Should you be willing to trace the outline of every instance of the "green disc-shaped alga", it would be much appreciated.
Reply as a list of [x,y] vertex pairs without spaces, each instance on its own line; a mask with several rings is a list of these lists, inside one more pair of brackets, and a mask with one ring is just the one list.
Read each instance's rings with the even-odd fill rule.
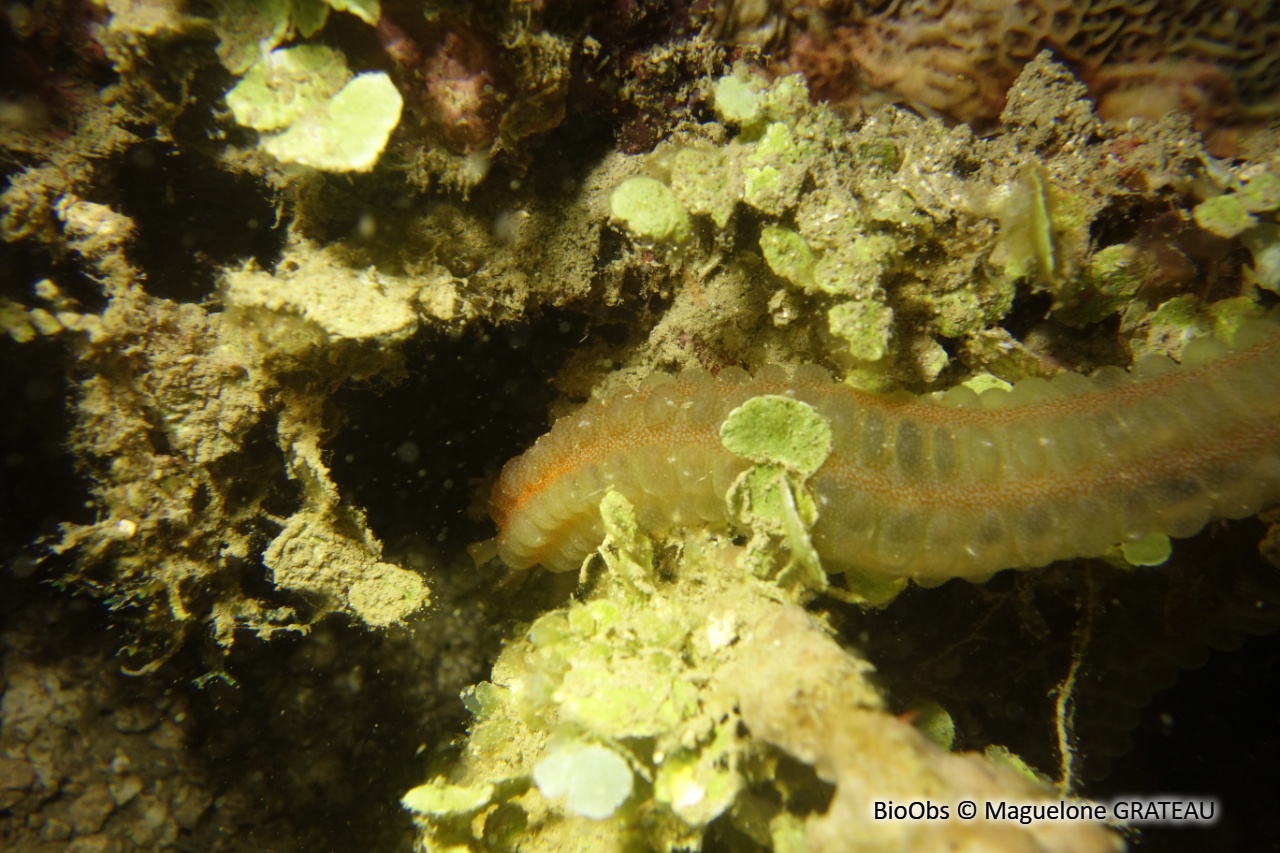
[[857,360],[876,361],[882,358],[887,351],[892,327],[893,313],[890,307],[874,300],[854,300],[834,305],[828,313],[829,329],[833,335],[848,342],[850,352]]
[[714,108],[718,118],[724,123],[748,128],[762,119],[767,102],[767,84],[763,79],[746,73],[723,76],[716,81],[713,88]]
[[1168,536],[1161,534],[1150,534],[1133,541],[1123,543],[1120,547],[1125,562],[1133,566],[1149,567],[1161,565],[1168,561],[1172,553],[1172,543]]
[[721,428],[722,444],[731,452],[758,464],[775,463],[806,478],[816,472],[831,452],[832,434],[829,424],[812,406],[789,397],[778,395],[765,395],[750,399],[729,414]]
[[536,765],[533,771],[534,780],[543,795],[552,799],[564,797],[566,807],[571,813],[591,819],[599,820],[610,817],[632,792],[633,774],[626,760],[615,751],[599,744],[570,742],[553,746],[549,754]]
[[770,225],[762,230],[759,243],[763,256],[774,274],[805,290],[812,290],[816,287],[814,273],[815,257],[813,251],[802,236],[786,228]]
[[692,225],[689,215],[673,191],[661,181],[650,177],[639,176],[626,179],[615,189],[610,198],[610,206],[613,217],[626,225],[631,234],[642,242],[679,244],[685,242],[692,234]]
[[1258,221],[1241,199],[1235,195],[1229,194],[1211,198],[1197,205],[1193,210],[1193,217],[1200,227],[1214,234],[1228,239],[1238,236],[1256,225]]
[[299,119],[283,132],[263,139],[262,148],[283,162],[298,164],[330,172],[363,172],[373,168],[400,118],[403,99],[385,72],[360,74],[343,87],[331,100]]
[[279,131],[319,108],[342,89],[351,76],[344,57],[339,51],[320,45],[303,45],[296,47],[273,50],[253,65],[245,75],[226,95],[226,102],[238,124],[263,132]]

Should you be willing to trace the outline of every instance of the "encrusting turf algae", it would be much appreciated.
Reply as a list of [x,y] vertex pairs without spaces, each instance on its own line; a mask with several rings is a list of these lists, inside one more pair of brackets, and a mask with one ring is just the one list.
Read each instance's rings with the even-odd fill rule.
[[735,368],[713,376],[701,371],[656,377],[634,392],[617,393],[561,420],[530,451],[506,464],[491,501],[501,559],[514,568],[540,564],[556,572],[576,568],[604,537],[598,503],[609,488],[634,503],[642,526],[654,531],[692,524],[728,524],[724,493],[748,463],[722,447],[718,431],[727,414],[750,397],[783,393],[810,404],[832,424],[835,450],[811,480],[821,515],[813,530],[814,545],[828,566],[935,583],[954,577],[980,580],[1001,569],[1035,567],[1067,558],[1099,556],[1112,546],[1154,534],[1189,537],[1212,519],[1246,517],[1280,498],[1280,325],[1255,320],[1240,327],[1231,346],[1209,337],[1188,344],[1180,364],[1162,356],[1139,359],[1129,371],[1107,367],[1087,378],[1074,373],[1020,382],[1011,391],[955,388],[938,399],[905,395],[877,396],[835,382],[821,368],[764,368],[753,378]]

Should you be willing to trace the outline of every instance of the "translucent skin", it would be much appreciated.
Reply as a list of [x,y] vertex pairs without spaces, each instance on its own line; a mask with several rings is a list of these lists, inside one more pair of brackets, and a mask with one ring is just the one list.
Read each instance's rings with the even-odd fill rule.
[[832,423],[834,451],[810,482],[821,508],[813,534],[815,546],[830,570],[849,569],[934,584],[955,576],[980,580],[1001,569],[1034,567],[1069,558],[1098,556],[1117,543],[1152,534],[1189,537],[1211,519],[1246,517],[1280,499],[1280,327],[1259,320],[1240,329],[1232,349],[1213,339],[1192,342],[1179,365],[1166,358],[1145,358],[1128,371],[1108,367],[1089,378],[1070,373],[978,395],[958,387],[942,399],[871,395],[834,382],[819,368],[764,368],[753,379],[740,371],[724,371],[717,379],[698,371],[650,380],[639,390],[592,402],[555,425],[532,449],[507,464],[490,500],[500,558],[515,569],[540,564],[554,571],[574,570],[604,537],[597,504],[607,489],[614,488],[635,504],[642,526],[653,531],[704,524],[728,525],[724,494],[746,463],[722,449],[718,428],[731,409],[759,394],[789,394],[812,405]]

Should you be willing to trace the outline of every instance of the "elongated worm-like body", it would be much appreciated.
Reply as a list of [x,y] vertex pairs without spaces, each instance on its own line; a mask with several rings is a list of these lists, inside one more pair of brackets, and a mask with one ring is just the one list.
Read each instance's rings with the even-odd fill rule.
[[500,558],[514,568],[542,565],[557,572],[575,568],[604,539],[598,501],[612,487],[635,504],[641,525],[653,532],[684,525],[728,523],[724,494],[748,463],[722,448],[718,431],[728,413],[754,395],[785,394],[810,404],[831,423],[834,451],[810,481],[821,515],[812,532],[815,547],[831,570],[849,568],[934,583],[953,577],[980,579],[1004,568],[1040,566],[1056,560],[1100,555],[1112,545],[1151,534],[1191,536],[1211,519],[1245,517],[1280,499],[1280,326],[1258,320],[1242,326],[1230,348],[1213,338],[1192,341],[1179,364],[1161,356],[1139,360],[1130,371],[1107,367],[1088,378],[1072,373],[976,395],[961,386],[942,397],[876,396],[835,382],[821,368],[764,368],[753,378],[736,369],[714,377],[699,371],[653,378],[637,390],[594,401],[557,423],[532,449],[506,465],[490,500]]

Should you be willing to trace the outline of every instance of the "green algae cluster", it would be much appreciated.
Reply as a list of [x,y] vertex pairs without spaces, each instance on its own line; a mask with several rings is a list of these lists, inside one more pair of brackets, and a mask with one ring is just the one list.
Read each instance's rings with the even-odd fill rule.
[[[723,662],[748,611],[729,608],[705,620],[693,600],[700,595],[692,585],[656,580],[651,544],[624,521],[625,528],[611,525],[610,543],[601,550],[608,568],[594,595],[539,617],[498,658],[490,681],[478,685],[464,698],[474,717],[462,766],[406,794],[404,802],[433,844],[471,849],[510,849],[534,837],[568,846],[593,838],[645,840],[654,850],[696,844],[711,823],[726,813],[746,787],[748,771],[731,695],[708,678]],[[615,519],[628,516],[628,504],[615,495],[604,512]],[[634,562],[624,569],[609,550]],[[650,579],[637,587],[636,577]]]
[[[727,450],[754,463],[737,478],[726,496],[731,515],[753,535],[744,555],[744,567],[753,575],[773,578],[783,588],[806,588],[821,591],[827,587],[827,578],[808,535],[818,516],[817,502],[805,483],[820,468],[832,449],[832,435],[829,423],[809,405],[787,397],[770,395],[751,399],[729,414],[721,427],[721,440]],[[775,565],[781,552],[788,556],[782,565]]]
[[403,100],[387,74],[379,72],[352,76],[341,53],[318,44],[276,49],[251,66],[243,78],[226,95],[227,104],[237,122],[264,134],[259,143],[262,149],[282,163],[306,166],[329,172],[369,171],[375,165],[400,117]]
[[1280,166],[1273,163],[1270,169],[1254,168],[1227,182],[1228,191],[1208,198],[1193,209],[1194,221],[1204,230],[1227,239],[1238,238],[1251,253],[1253,260],[1250,278],[1257,286],[1280,294]]
[[[867,849],[906,849],[919,828],[907,823],[887,829],[865,820],[859,803],[869,790],[904,793],[924,784],[938,796],[977,777],[1005,796],[1050,797],[1046,784],[979,754],[950,752],[955,730],[947,713],[935,705],[916,731],[891,715],[869,678],[869,664],[844,650],[794,602],[813,594],[779,573],[770,579],[750,573],[752,545],[742,548],[703,532],[691,532],[676,555],[657,558],[652,543],[634,529],[626,501],[613,493],[601,511],[615,520],[600,553],[604,571],[572,602],[536,618],[503,648],[489,679],[463,693],[473,719],[457,757],[402,798],[429,850],[466,851],[637,849],[668,851],[699,849],[824,851],[860,844]],[[776,512],[803,493],[803,479],[823,464],[830,441],[828,426],[807,407],[788,398],[760,396],[729,416],[724,425],[724,442],[757,463],[730,489],[730,497],[749,489],[756,520],[776,535]],[[1081,850],[1111,850],[1108,829],[1074,826]],[[822,813],[834,781],[838,806]],[[963,826],[962,834],[1006,831]]]
[[[829,305],[831,335],[847,343],[848,353],[857,361],[877,362],[887,353],[894,311],[885,303],[880,280],[898,262],[894,237],[878,231],[859,214],[855,199],[834,189],[831,194],[807,190],[808,183],[823,178],[833,153],[829,143],[838,134],[836,118],[809,103],[807,88],[799,76],[784,77],[771,84],[741,69],[717,79],[711,89],[716,116],[736,133],[726,146],[682,145],[653,164],[666,173],[665,182],[653,177],[630,178],[616,189],[611,202],[615,217],[624,221],[633,238],[640,242],[682,244],[690,237],[688,217],[706,217],[716,229],[728,229],[739,209],[763,220],[757,250],[776,277]],[[910,201],[899,195],[899,210],[879,213],[881,221],[918,222],[919,215]],[[868,158],[881,163],[887,155],[880,150]]]
[[379,0],[234,0],[220,5],[212,26],[219,35],[218,54],[225,67],[241,78],[226,94],[226,104],[239,124],[262,133],[259,148],[280,162],[331,172],[363,172],[372,169],[400,119],[403,99],[386,72],[371,72],[352,76],[343,53],[330,46],[305,42],[281,48],[296,37],[308,39],[322,31],[332,11],[350,13],[370,27],[377,24],[382,15]]
[[218,5],[218,14],[213,20],[213,26],[219,37],[217,52],[225,67],[234,74],[243,74],[258,61],[263,54],[291,41],[298,36],[307,39],[317,35],[328,21],[331,11],[350,13],[368,26],[376,26],[382,14],[380,0],[229,0]]

